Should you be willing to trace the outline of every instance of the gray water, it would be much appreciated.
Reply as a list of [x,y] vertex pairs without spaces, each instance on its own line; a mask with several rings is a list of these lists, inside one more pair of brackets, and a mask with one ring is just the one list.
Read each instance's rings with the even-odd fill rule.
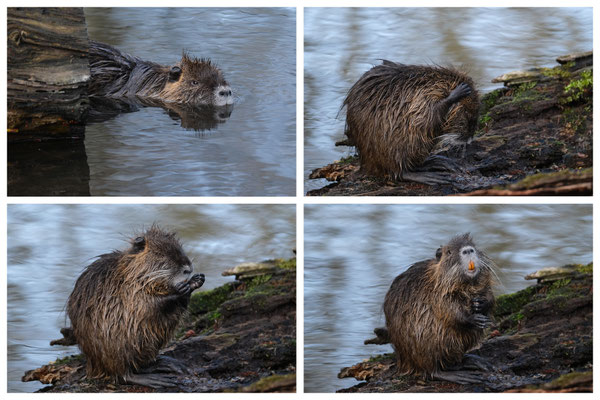
[[85,142],[90,172],[90,195],[101,196],[287,196],[295,194],[296,114],[295,98],[296,44],[295,10],[279,8],[88,8],[85,12],[90,39],[110,44],[127,53],[165,65],[171,65],[179,61],[184,50],[197,57],[209,58],[218,65],[234,92],[235,102],[230,116],[210,130],[198,131],[184,128],[162,108],[151,107],[132,113],[120,115],[113,120],[87,125]]
[[8,392],[32,392],[44,386],[38,382],[21,383],[20,379],[24,372],[78,351],[76,347],[49,346],[50,340],[60,338],[59,329],[65,325],[64,307],[75,281],[85,266],[90,264],[95,256],[128,246],[128,239],[156,221],[162,228],[176,230],[194,266],[194,272],[202,272],[207,276],[202,291],[233,281],[233,277],[221,277],[221,271],[243,262],[293,256],[292,248],[296,248],[295,205],[8,205],[8,351]]
[[341,368],[352,365],[377,354],[392,352],[391,346],[364,345],[363,340],[374,337],[373,328],[385,325],[382,307],[384,297],[393,279],[413,263],[435,256],[436,249],[457,234],[471,232],[478,247],[483,250],[495,261],[501,285],[496,288],[496,293],[510,293],[536,283],[524,280],[524,276],[541,268],[559,266],[569,263],[588,263],[592,261],[592,205],[368,205],[305,205],[305,246],[304,301],[304,358],[305,392],[330,392],[359,383],[353,379],[338,379],[337,374]]
[[335,147],[335,142],[344,138],[343,132],[345,115],[339,112],[344,98],[352,84],[365,72],[385,59],[410,64],[433,64],[461,66],[473,77],[479,90],[484,92],[502,86],[490,83],[492,79],[507,72],[539,66],[555,66],[555,57],[575,52],[592,50],[592,8],[390,8],[306,8],[304,15],[304,70],[305,78],[304,97],[305,191],[319,188],[327,184],[325,180],[305,180],[311,171],[353,153],[348,147]]

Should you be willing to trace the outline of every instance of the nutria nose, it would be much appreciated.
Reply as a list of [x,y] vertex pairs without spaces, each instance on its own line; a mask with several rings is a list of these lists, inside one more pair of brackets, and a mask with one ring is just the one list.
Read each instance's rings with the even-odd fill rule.
[[463,255],[466,255],[474,253],[474,249],[471,247],[467,247],[469,248],[464,248],[462,252]]
[[228,91],[223,90],[219,92],[219,95],[224,96],[231,96],[231,90],[226,90]]

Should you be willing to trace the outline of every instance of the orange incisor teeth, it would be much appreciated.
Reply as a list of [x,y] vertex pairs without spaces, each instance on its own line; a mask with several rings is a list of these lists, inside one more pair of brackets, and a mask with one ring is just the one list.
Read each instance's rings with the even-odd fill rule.
[[474,270],[474,262],[471,260],[469,263],[469,269],[470,271]]

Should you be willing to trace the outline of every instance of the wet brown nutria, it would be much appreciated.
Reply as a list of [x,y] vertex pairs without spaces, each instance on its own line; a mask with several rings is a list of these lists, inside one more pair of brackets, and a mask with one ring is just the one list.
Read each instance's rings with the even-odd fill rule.
[[437,138],[443,134],[453,135],[455,139],[465,142],[473,136],[477,124],[479,105],[478,97],[472,78],[454,69],[441,67],[405,65],[384,60],[382,64],[374,67],[368,71],[353,85],[343,103],[347,112],[345,132],[350,143],[356,146],[361,166],[367,173],[377,176],[401,177],[403,171],[409,170],[422,164],[435,146]]
[[150,364],[156,357],[160,349],[167,344],[187,307],[192,291],[204,283],[204,274],[192,275],[192,265],[174,234],[153,226],[142,235],[134,239],[127,250],[104,254],[86,268],[77,280],[67,304],[67,313],[71,322],[74,338],[87,359],[86,369],[88,378],[110,377],[125,382],[148,384],[134,379],[137,370]]
[[112,46],[90,40],[90,60],[91,80],[89,88],[91,96],[103,96],[116,98],[123,97],[137,97],[145,99],[153,99],[168,102],[195,105],[208,105],[221,106],[233,103],[232,92],[221,71],[212,64],[210,60],[193,58],[184,52],[180,62],[172,66],[163,66],[152,62],[146,61],[122,52]]
[[396,352],[399,373],[421,373],[431,376],[447,367],[460,363],[464,354],[480,343],[485,327],[491,322],[489,315],[494,304],[494,297],[492,291],[492,261],[481,251],[476,248],[470,235],[466,234],[453,238],[448,244],[438,249],[435,258],[415,263],[404,272],[395,278],[385,298],[384,310],[389,338]]

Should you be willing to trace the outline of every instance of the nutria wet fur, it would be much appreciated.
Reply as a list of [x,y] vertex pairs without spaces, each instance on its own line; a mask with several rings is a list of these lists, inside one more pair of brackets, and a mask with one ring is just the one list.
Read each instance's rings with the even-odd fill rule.
[[477,125],[479,106],[478,96],[472,79],[465,74],[454,69],[435,66],[425,66],[405,65],[384,60],[382,64],[374,67],[368,71],[353,85],[343,103],[347,112],[345,132],[349,140],[357,149],[361,167],[369,174],[377,176],[401,177],[403,171],[410,170],[422,164],[436,145],[436,139],[442,134],[458,134],[459,140],[465,142],[473,136]]
[[388,333],[397,357],[398,373],[421,373],[429,375],[461,362],[463,355],[481,342],[485,328],[490,322],[489,316],[494,304],[494,297],[492,291],[492,261],[481,251],[476,248],[469,233],[453,238],[448,244],[438,249],[436,258],[419,262],[411,266],[394,280],[385,298],[384,309]]
[[152,99],[170,103],[178,103],[192,105],[208,105],[221,106],[233,103],[232,92],[221,71],[212,64],[210,60],[193,58],[184,52],[180,62],[172,66],[164,66],[134,57],[106,44],[90,41],[90,60],[91,80],[89,88],[90,95],[116,98],[127,97],[139,97],[145,99]]
[[127,250],[104,254],[86,268],[78,279],[67,303],[67,313],[71,322],[74,336],[87,361],[87,378],[110,377],[125,380],[138,369],[152,363],[161,348],[167,344],[186,309],[190,298],[191,291],[201,286],[204,281],[204,274],[191,275],[192,265],[174,234],[153,226],[142,235],[132,240],[131,245]]

